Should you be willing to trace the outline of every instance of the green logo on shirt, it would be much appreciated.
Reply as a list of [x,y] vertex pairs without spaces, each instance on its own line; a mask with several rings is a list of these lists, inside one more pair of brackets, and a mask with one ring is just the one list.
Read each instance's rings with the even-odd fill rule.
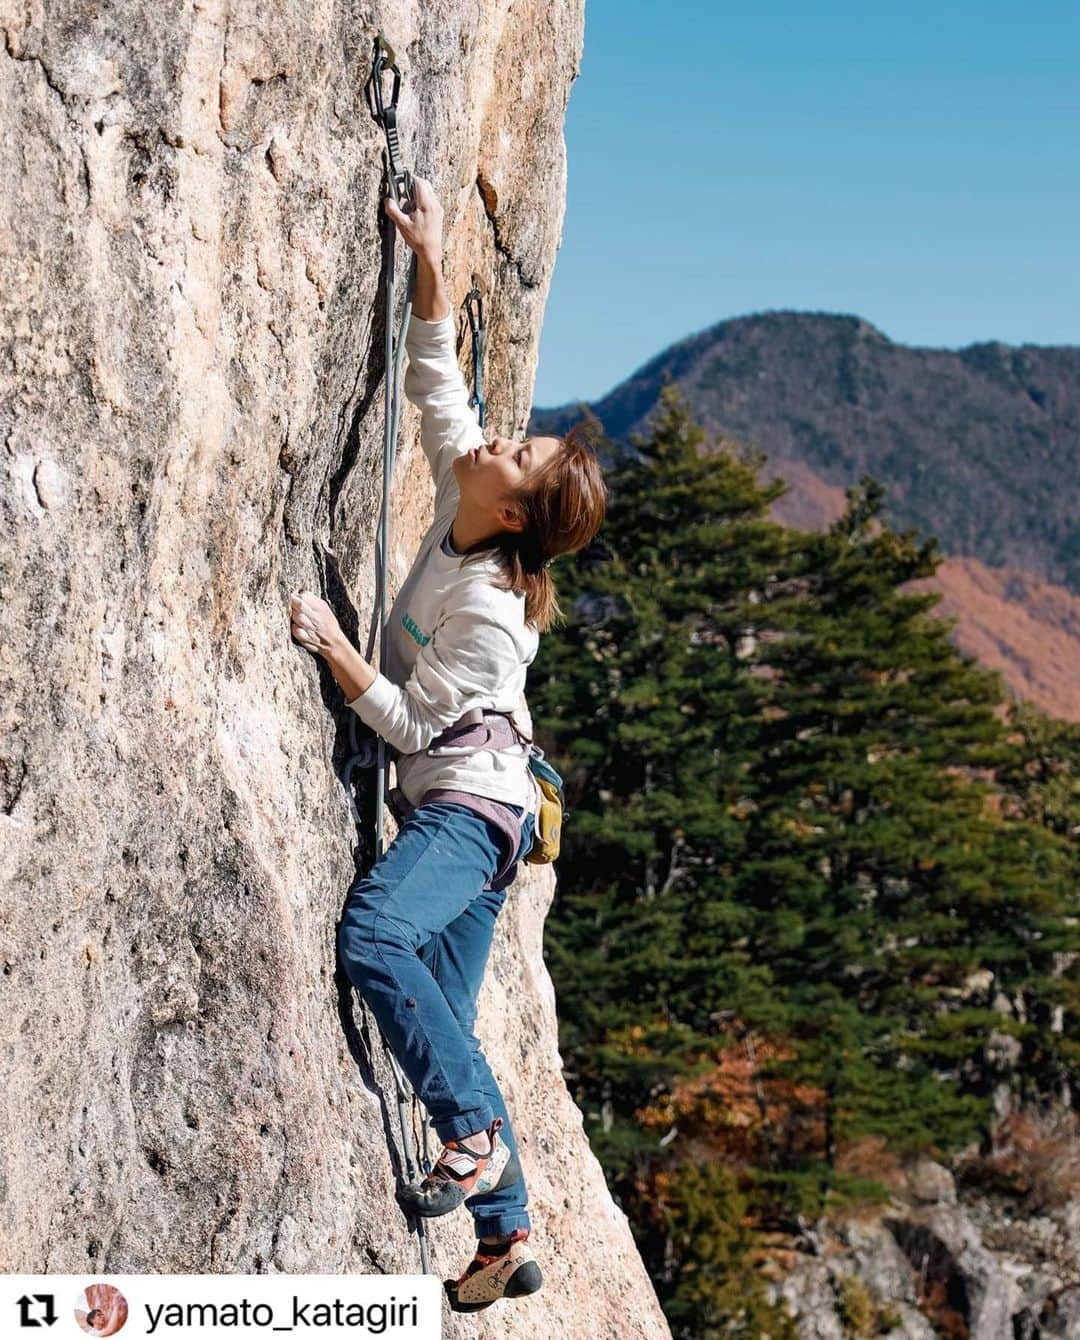
[[409,633],[420,646],[426,645],[430,640],[430,636],[423,633],[407,613],[402,616],[402,622],[404,626]]

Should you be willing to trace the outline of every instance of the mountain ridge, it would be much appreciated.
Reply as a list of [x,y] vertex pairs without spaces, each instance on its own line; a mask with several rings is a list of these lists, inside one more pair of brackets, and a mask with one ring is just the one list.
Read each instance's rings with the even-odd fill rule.
[[[741,442],[764,453],[763,469],[784,479],[789,489],[769,510],[775,521],[804,529],[821,529],[843,511],[844,491],[867,472],[885,484],[889,525],[937,536],[944,555],[958,563],[971,560],[984,574],[979,587],[996,580],[1019,589],[1009,573],[1027,574],[1020,597],[995,600],[1002,637],[988,637],[985,599],[979,611],[957,596],[954,570],[934,579],[957,618],[956,641],[967,649],[995,647],[993,662],[1016,692],[1071,720],[1080,716],[1080,696],[1061,660],[1063,647],[1080,653],[1075,631],[1080,598],[1080,346],[975,341],[957,350],[900,345],[857,314],[772,310],[714,323],[659,352],[599,400],[532,411],[530,432],[564,433],[586,404],[616,447],[628,447],[635,434],[647,434],[649,417],[665,381],[676,382],[694,417],[715,437]],[[1052,646],[1057,670],[1049,676],[1031,673]]]
[[775,317],[818,318],[853,323],[858,330],[877,337],[884,343],[919,353],[940,353],[962,355],[971,351],[999,348],[1017,351],[1057,350],[1080,355],[1080,345],[1026,341],[1016,344],[991,338],[971,341],[963,344],[914,344],[893,338],[858,313],[819,309],[771,308],[758,309],[731,316],[692,331],[668,345],[664,350],[651,356],[599,396],[573,398],[551,405],[534,407],[533,414],[536,418],[563,414],[574,415],[577,406],[584,404],[594,407],[610,399],[620,388],[646,374],[670,353],[734,324]]

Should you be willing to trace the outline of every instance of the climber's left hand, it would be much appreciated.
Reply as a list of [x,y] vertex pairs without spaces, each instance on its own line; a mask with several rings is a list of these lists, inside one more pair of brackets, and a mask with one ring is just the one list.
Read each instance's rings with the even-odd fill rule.
[[304,648],[318,655],[326,656],[339,645],[344,635],[337,618],[326,601],[308,591],[302,590],[293,593],[290,598],[291,628],[292,636]]

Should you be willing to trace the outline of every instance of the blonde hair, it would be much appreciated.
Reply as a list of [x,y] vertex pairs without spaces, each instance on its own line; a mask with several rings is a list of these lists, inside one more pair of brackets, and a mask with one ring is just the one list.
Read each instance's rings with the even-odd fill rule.
[[526,517],[521,531],[504,531],[481,542],[470,551],[461,565],[494,548],[501,571],[494,584],[501,589],[525,591],[525,621],[545,633],[557,622],[565,621],[549,566],[554,557],[585,548],[593,540],[604,522],[608,492],[593,440],[601,431],[595,418],[573,426],[559,441],[559,449],[536,471],[509,494],[509,500],[519,505]]

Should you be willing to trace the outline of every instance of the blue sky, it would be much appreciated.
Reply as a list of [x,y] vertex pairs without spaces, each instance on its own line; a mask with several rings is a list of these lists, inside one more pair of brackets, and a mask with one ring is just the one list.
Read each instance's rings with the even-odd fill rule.
[[988,338],[1013,343],[1080,344],[1080,4],[1075,0],[924,2],[754,0],[743,4],[586,0],[584,55],[566,115],[568,178],[566,216],[542,332],[535,401],[540,407],[601,396],[667,345],[725,318],[773,308],[855,313],[900,343],[953,347]]

